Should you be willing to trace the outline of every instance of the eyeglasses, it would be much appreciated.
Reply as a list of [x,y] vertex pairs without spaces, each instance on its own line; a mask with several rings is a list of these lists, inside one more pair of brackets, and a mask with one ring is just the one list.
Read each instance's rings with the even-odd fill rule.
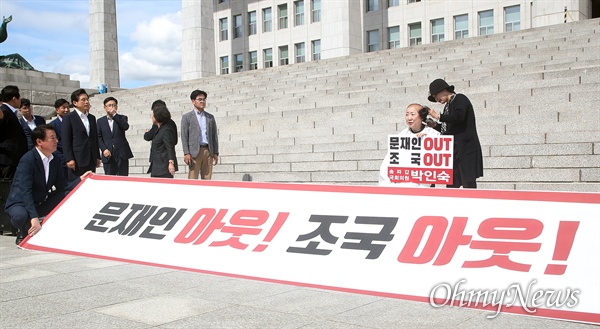
[[197,98],[194,100],[201,102],[206,101],[206,98]]

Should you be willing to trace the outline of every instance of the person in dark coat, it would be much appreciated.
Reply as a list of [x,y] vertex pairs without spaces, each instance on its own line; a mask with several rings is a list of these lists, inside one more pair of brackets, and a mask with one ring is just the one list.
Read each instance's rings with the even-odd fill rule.
[[450,188],[477,188],[476,179],[483,176],[483,160],[481,147],[477,132],[475,115],[473,107],[469,99],[464,94],[456,94],[454,91],[454,85],[449,85],[444,79],[436,79],[429,86],[429,93],[428,100],[432,102],[437,102],[445,105],[443,110],[440,114],[433,109],[429,109],[429,115],[439,122],[433,126],[437,130],[443,135],[454,135],[454,143],[453,184],[446,186]]
[[2,103],[1,107],[0,126],[0,178],[5,179],[11,179],[14,175],[20,159],[27,151],[27,140],[23,129],[20,124],[16,113],[20,107],[21,99],[18,86],[8,85],[2,89],[0,95]]
[[33,130],[37,126],[45,124],[45,118],[37,115],[33,115],[32,105],[30,100],[22,97],[19,111],[23,115],[19,119],[20,124],[23,128],[27,141],[28,146],[27,148],[28,150],[33,149],[34,145],[31,138],[31,134]]
[[49,123],[54,126],[56,134],[58,139],[58,144],[56,152],[55,150],[55,155],[59,160],[62,165],[65,177],[68,177],[68,169],[65,162],[64,157],[62,143],[62,138],[61,134],[62,130],[62,121],[64,117],[70,113],[70,109],[69,102],[65,99],[60,99],[56,100],[54,105],[57,117]]
[[117,99],[113,97],[109,97],[104,100],[104,108],[107,114],[97,120],[98,138],[98,143],[100,148],[103,166],[106,175],[111,175],[128,176],[129,170],[129,159],[134,157],[126,137],[125,133],[129,128],[128,120],[127,116],[123,115],[117,113],[118,105]]
[[177,160],[175,150],[176,138],[176,134],[172,129],[171,125],[167,124],[171,119],[171,115],[166,106],[162,105],[158,105],[152,109],[152,121],[157,127],[156,132],[152,138],[152,142],[150,156],[150,166],[148,170],[152,177],[173,178],[175,173],[178,169]]
[[78,89],[71,94],[71,101],[74,106],[74,110],[63,118],[62,127],[62,145],[66,164],[69,169],[68,174],[68,180],[70,181],[80,176],[87,171],[95,172],[96,168],[101,164],[98,142],[97,122],[95,116],[89,113],[90,107],[89,97],[87,93],[84,89]]
[[68,191],[78,184],[90,172],[86,172],[68,185],[59,162],[53,155],[58,142],[53,125],[40,125],[33,130],[31,136],[36,146],[30,150],[20,159],[6,203],[5,210],[10,217],[12,225],[18,229],[16,242],[18,246],[27,235],[32,236],[38,233],[41,228],[41,218],[50,213],[63,199]]

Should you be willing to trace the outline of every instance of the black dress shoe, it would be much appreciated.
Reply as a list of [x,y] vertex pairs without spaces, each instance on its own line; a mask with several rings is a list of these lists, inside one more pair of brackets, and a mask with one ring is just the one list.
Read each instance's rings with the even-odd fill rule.
[[23,241],[26,236],[25,233],[24,235],[20,229],[17,232],[16,236],[16,240],[15,242],[18,247],[22,241]]

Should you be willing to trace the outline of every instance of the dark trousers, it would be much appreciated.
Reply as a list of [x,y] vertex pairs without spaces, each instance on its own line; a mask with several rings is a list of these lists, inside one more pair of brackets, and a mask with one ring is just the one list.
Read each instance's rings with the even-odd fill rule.
[[476,181],[463,181],[462,177],[465,177],[464,172],[460,162],[459,159],[455,159],[453,163],[453,183],[452,185],[448,185],[445,187],[450,188],[459,188],[463,185],[463,188],[471,188],[476,189],[477,187]]
[[75,170],[68,170],[68,176],[67,178],[69,182],[70,182],[76,179],[88,171],[96,172],[96,160],[94,159],[91,164],[88,165],[84,167],[79,167],[76,162],[76,166]]
[[121,159],[114,157],[110,157],[108,163],[103,163],[103,166],[105,174],[109,175],[128,176],[129,170],[129,164],[128,159]]
[[160,178],[174,178],[174,176],[169,173],[167,173],[163,175],[151,175],[151,177]]
[[[11,224],[19,230],[18,237],[23,238],[26,236],[28,231],[31,226],[31,218],[25,207],[19,204],[16,204],[5,210],[11,218]],[[64,198],[64,194],[60,193],[56,193],[51,195],[43,202],[36,206],[36,210],[38,214],[38,217],[43,217],[49,214]]]

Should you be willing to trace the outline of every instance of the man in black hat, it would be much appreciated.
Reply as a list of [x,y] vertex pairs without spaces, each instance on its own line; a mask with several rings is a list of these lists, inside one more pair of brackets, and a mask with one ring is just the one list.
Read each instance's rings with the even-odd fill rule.
[[438,113],[433,109],[429,109],[429,115],[440,122],[433,127],[444,135],[454,135],[454,143],[453,184],[446,187],[450,188],[458,188],[462,186],[465,188],[477,188],[476,179],[483,176],[483,163],[481,146],[479,140],[476,127],[476,122],[473,107],[469,99],[464,94],[455,94],[453,85],[448,85],[448,83],[442,79],[436,79],[429,86],[429,95],[428,100],[432,102],[437,102],[445,105],[444,109],[442,113]]

